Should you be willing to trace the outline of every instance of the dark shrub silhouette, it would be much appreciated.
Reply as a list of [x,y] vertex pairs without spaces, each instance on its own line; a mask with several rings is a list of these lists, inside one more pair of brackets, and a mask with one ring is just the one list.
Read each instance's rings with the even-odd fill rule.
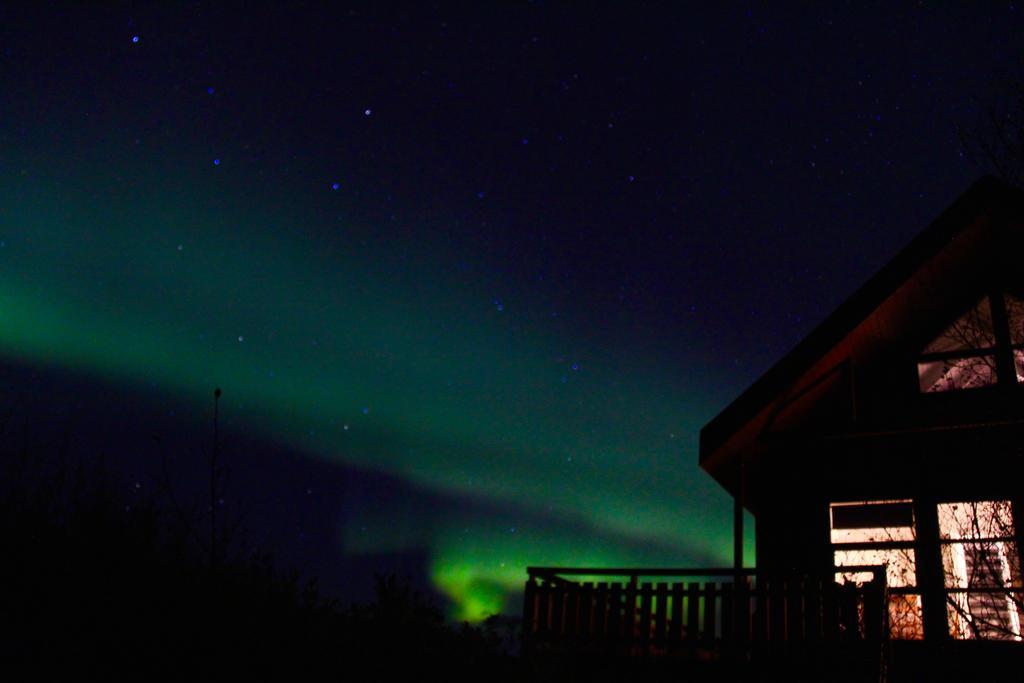
[[0,453],[0,529],[5,543],[0,568],[0,620],[9,636],[0,640],[0,674],[6,680],[397,680],[427,675],[450,680],[511,680],[514,660],[499,650],[499,639],[492,629],[447,624],[440,610],[395,577],[378,577],[376,602],[344,607],[320,595],[314,580],[302,582],[297,572],[278,571],[270,554],[230,549],[225,538],[213,563],[195,534],[204,521],[184,519],[176,507],[157,497],[123,496],[100,464],[55,462],[23,453]]

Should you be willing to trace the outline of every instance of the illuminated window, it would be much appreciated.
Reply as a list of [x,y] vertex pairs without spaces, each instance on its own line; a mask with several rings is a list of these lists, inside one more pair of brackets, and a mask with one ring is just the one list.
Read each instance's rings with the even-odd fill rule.
[[937,392],[978,387],[995,384],[997,380],[995,357],[996,342],[993,328],[990,301],[986,297],[945,330],[924,349],[918,365],[921,392]]
[[958,638],[981,639],[1022,640],[1021,623],[1024,613],[1020,560],[1014,537],[1011,502],[1007,501],[979,501],[942,504],[938,506],[938,512],[947,599],[947,611],[950,634]]
[[1024,301],[1011,295],[1004,295],[1009,327],[1009,335],[1013,356],[1017,383],[1024,382]]
[[[837,582],[863,582],[872,579],[872,573],[854,567],[886,565],[886,580],[890,595],[889,600],[890,633],[894,638],[918,639],[923,637],[920,594],[917,589],[913,506],[910,500],[843,503],[830,504],[830,528]],[[844,566],[851,569],[842,572]]]
[[[1007,293],[992,300],[985,296],[975,306],[947,328],[922,350],[918,364],[919,386],[921,392],[927,393],[983,387],[996,384],[998,380],[998,359],[1008,353],[1012,356],[1017,382],[1024,382],[1024,301]],[[1009,327],[997,330],[994,321],[1003,317],[993,318],[994,305],[1001,311],[1005,311],[1005,320]],[[1010,349],[997,343],[1002,335],[1008,332],[1004,338],[1009,340]]]

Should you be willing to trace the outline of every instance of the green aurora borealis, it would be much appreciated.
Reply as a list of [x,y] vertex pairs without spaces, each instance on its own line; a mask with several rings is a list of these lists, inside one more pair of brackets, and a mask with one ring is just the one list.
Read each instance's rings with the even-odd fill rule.
[[[342,552],[397,551],[414,544],[429,549],[434,585],[454,601],[458,618],[477,619],[500,610],[524,581],[526,564],[588,565],[729,563],[728,497],[696,466],[696,433],[717,408],[702,385],[710,376],[680,382],[681,367],[666,368],[637,345],[603,346],[595,339],[573,338],[569,324],[525,310],[533,294],[509,289],[498,300],[481,275],[452,266],[460,258],[440,242],[398,245],[373,237],[373,228],[322,215],[282,195],[259,197],[221,179],[230,162],[185,174],[170,166],[126,180],[104,171],[101,161],[47,169],[29,160],[10,174],[0,201],[0,351],[7,360],[67,369],[118,384],[154,388],[169,398],[203,409],[215,382],[225,388],[224,409],[247,434],[285,444],[314,457],[386,473],[428,490],[508,503],[531,513],[527,521],[508,523],[442,513],[428,523],[395,514],[366,513],[362,531],[339,529]],[[317,241],[303,238],[318,221],[352,237]],[[566,533],[564,519],[592,532]]]

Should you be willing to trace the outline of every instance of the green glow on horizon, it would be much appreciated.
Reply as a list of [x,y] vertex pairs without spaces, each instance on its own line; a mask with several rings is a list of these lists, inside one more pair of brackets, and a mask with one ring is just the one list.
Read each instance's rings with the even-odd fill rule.
[[434,568],[433,579],[436,586],[456,604],[452,617],[458,621],[479,622],[490,616],[500,614],[505,610],[509,594],[515,591],[524,582],[520,571],[514,581],[506,574],[496,577],[493,573],[480,571],[474,564],[447,564]]
[[436,585],[456,602],[458,618],[475,620],[499,608],[523,584],[526,564],[647,563],[682,565],[712,558],[727,565],[730,546],[727,497],[696,465],[696,433],[718,406],[707,406],[700,376],[684,386],[638,348],[608,348],[574,337],[511,303],[501,312],[492,305],[493,295],[446,266],[455,259],[439,245],[409,261],[378,246],[303,238],[318,218],[285,209],[261,213],[255,200],[214,201],[206,192],[151,181],[144,192],[106,196],[87,187],[73,191],[46,177],[0,187],[0,355],[10,359],[54,366],[141,388],[154,388],[171,397],[204,407],[214,383],[225,388],[224,408],[246,430],[322,458],[388,473],[425,489],[518,506],[533,516],[513,534],[494,534],[478,524],[466,535],[464,520],[442,519],[424,540],[383,533],[365,541],[346,539],[346,550],[400,549],[428,543]]

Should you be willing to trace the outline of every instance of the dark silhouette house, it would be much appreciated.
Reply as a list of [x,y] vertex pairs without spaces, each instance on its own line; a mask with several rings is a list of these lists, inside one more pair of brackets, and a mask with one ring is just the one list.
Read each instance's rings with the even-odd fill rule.
[[887,565],[889,632],[894,639],[935,641],[976,640],[1020,641],[1024,631],[1024,608],[1020,553],[1024,520],[1024,194],[990,177],[977,182],[906,248],[700,432],[700,464],[755,517],[758,571],[791,573],[834,572],[838,581],[856,582],[864,577],[844,565]]
[[[1024,193],[990,177],[977,182],[906,248],[701,431],[699,462],[735,499],[735,562],[732,568],[596,568],[530,567],[524,598],[523,645],[527,654],[571,653],[632,663],[639,655],[673,669],[680,660],[716,663],[709,677],[767,680],[975,680],[981,671],[1011,670],[1019,677],[1024,661],[1024,592],[1020,551],[1024,542]],[[756,568],[743,567],[743,510],[750,510],[756,521]]]

